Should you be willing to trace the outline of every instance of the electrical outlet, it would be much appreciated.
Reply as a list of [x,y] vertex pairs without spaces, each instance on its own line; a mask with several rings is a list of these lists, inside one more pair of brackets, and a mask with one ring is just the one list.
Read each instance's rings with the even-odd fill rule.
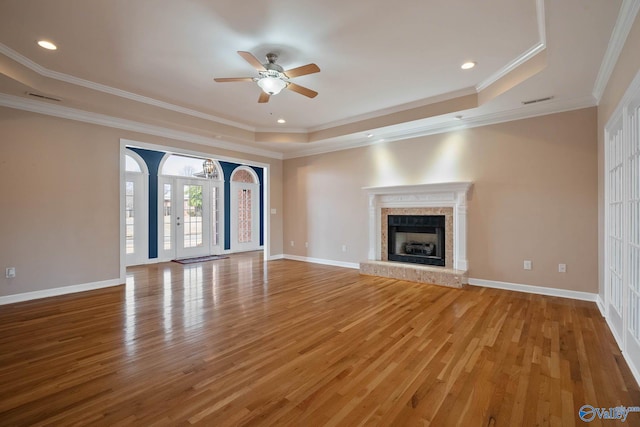
[[294,247],[294,241],[292,241],[294,240],[290,241],[290,246],[293,247]]
[[347,250],[347,245],[342,245],[342,252],[346,252]]
[[305,242],[305,248],[308,248],[308,244],[309,246],[308,242]]
[[524,264],[523,266],[524,270],[532,270],[532,261],[530,260],[524,260]]
[[565,273],[567,272],[567,268],[566,264],[558,264],[558,272],[561,273]]
[[273,207],[270,211],[272,215],[275,215],[277,212],[278,211],[274,208]]
[[17,277],[16,276],[16,271],[15,267],[8,267],[10,268],[6,268],[6,278],[10,278],[9,279]]

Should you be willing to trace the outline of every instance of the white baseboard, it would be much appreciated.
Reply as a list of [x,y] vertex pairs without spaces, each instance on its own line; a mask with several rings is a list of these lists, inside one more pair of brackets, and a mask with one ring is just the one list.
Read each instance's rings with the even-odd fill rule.
[[640,372],[634,364],[632,358],[627,356],[627,352],[625,351],[621,351],[624,359],[629,367],[638,385],[640,385]]
[[4,296],[0,297],[0,305],[10,304],[43,298],[93,290],[125,284],[123,279],[111,279],[102,281],[61,287],[17,294]]
[[[603,314],[606,323],[617,345],[620,350],[623,357],[629,367],[636,381],[640,386],[640,373],[634,363],[633,358],[628,356],[625,350],[623,338],[617,333],[615,328],[610,322],[609,318]],[[600,303],[601,299],[599,297],[597,302],[600,309]],[[604,313],[603,308],[600,312]]]
[[622,337],[618,334],[616,329],[608,317],[605,317],[605,320],[620,350],[624,353],[624,343]]
[[602,316],[602,317],[606,318],[606,310],[604,302],[601,297],[600,294],[597,294],[596,303],[600,312]]
[[552,296],[595,302],[597,301],[598,294],[579,291],[574,291],[561,289],[519,284],[481,279],[469,278],[468,280],[468,284],[476,286],[509,290],[513,291]]
[[360,269],[359,263],[352,263],[333,260],[313,258],[294,255],[284,254],[283,257],[285,259],[320,264],[334,266],[339,267],[355,269]]
[[270,261],[284,259],[284,254],[276,254],[278,255],[273,255],[269,257],[268,256],[268,261]]

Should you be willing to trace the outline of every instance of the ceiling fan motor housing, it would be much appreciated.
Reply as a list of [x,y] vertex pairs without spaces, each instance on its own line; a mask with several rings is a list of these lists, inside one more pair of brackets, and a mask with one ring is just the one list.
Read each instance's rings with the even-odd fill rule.
[[272,70],[281,73],[285,72],[284,71],[284,70],[280,65],[276,63],[278,56],[277,54],[273,53],[268,53],[266,56],[268,62],[262,65],[268,70]]

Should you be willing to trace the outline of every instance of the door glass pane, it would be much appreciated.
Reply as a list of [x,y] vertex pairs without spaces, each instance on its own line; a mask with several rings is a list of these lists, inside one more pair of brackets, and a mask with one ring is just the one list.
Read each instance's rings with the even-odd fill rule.
[[138,162],[128,155],[126,155],[125,158],[125,168],[127,172],[142,172],[142,171]]
[[623,310],[622,306],[624,289],[623,274],[623,190],[623,141],[621,131],[618,131],[611,136],[609,144],[609,184],[610,188],[609,213],[609,234],[608,238],[609,250],[610,290],[610,303],[621,317]]
[[171,202],[171,184],[164,184],[163,193],[163,233],[164,239],[163,246],[164,250],[171,250],[172,217],[171,210],[172,209]]
[[219,235],[219,213],[218,188],[214,185],[212,188],[212,219],[211,223],[212,231],[212,245],[214,246],[218,245]]
[[203,243],[202,227],[203,199],[203,185],[184,185],[183,192],[183,226],[184,248],[202,247]]
[[[636,340],[640,341],[640,132],[631,132],[628,140],[629,146],[627,161],[629,176],[627,181],[628,201],[627,205],[628,213],[628,226],[625,234],[628,238],[627,244],[628,256],[627,270],[629,283],[629,329]],[[631,129],[636,129],[640,130],[640,110],[636,110],[635,114],[630,117]]]
[[252,213],[251,210],[251,189],[240,189],[238,192],[238,243],[248,243],[252,241],[251,230]]
[[233,175],[233,181],[236,182],[253,183],[255,182],[254,178],[251,174],[251,173],[245,170],[241,169],[240,170],[236,170]]
[[134,207],[134,181],[126,181],[125,206],[125,216],[126,222],[125,229],[126,251],[127,254],[134,254]]

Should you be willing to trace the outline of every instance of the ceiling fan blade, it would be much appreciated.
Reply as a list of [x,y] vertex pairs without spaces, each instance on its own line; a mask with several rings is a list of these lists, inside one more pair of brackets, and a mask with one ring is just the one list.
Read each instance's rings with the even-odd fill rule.
[[309,74],[320,72],[320,68],[316,64],[312,63],[306,65],[291,69],[284,72],[287,77],[292,78]]
[[258,71],[266,71],[266,69],[262,63],[252,54],[250,52],[242,51],[238,51],[238,54],[244,59]]
[[288,86],[287,84],[287,89],[289,89],[293,91],[313,99],[319,93],[312,90],[294,83],[289,82]]
[[253,81],[253,78],[249,77],[238,77],[236,78],[214,78],[213,80],[217,82],[234,82],[249,81]]
[[266,103],[269,101],[270,97],[270,95],[264,92],[261,92],[258,101],[258,103]]

